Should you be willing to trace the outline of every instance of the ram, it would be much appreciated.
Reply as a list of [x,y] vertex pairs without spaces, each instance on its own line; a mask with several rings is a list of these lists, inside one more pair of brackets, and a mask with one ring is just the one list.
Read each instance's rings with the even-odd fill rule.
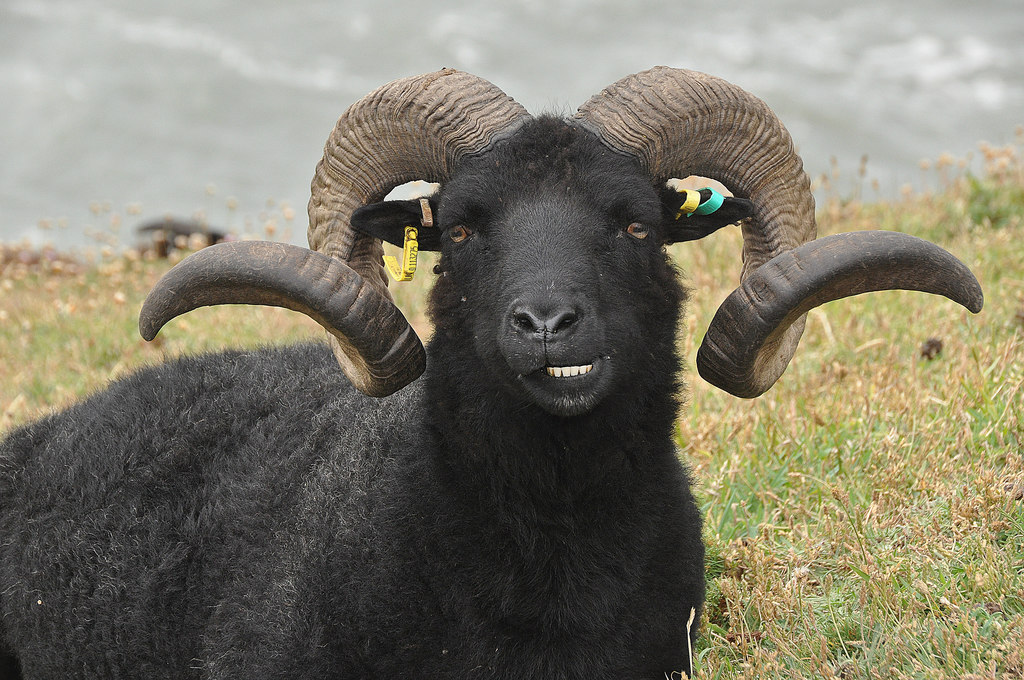
[[[164,275],[143,306],[139,328],[148,339],[175,316],[205,304],[276,304],[306,313],[328,329],[328,343],[185,358],[144,369],[75,406],[12,432],[0,447],[0,669],[22,678],[376,678],[657,679],[690,668],[689,653],[704,595],[702,523],[672,437],[681,392],[677,329],[685,295],[664,245],[707,235],[728,222],[743,222],[743,285],[722,304],[697,355],[701,375],[735,395],[753,397],[774,384],[796,350],[805,311],[826,301],[871,290],[909,288],[944,294],[977,312],[983,296],[970,271],[941,248],[901,234],[866,232],[815,240],[814,199],[789,135],[763,102],[727,82],[695,72],[658,68],[624,78],[587,102],[573,118],[534,117],[489,82],[452,69],[396,81],[357,101],[337,122],[313,181],[308,248],[238,241],[200,250]],[[428,307],[435,331],[426,349],[390,299],[381,259],[381,239],[404,245],[410,261],[418,250],[440,250]],[[440,182],[438,194],[422,200],[383,202],[390,189],[415,178]],[[665,182],[694,174],[717,178],[735,195],[674,191]]]

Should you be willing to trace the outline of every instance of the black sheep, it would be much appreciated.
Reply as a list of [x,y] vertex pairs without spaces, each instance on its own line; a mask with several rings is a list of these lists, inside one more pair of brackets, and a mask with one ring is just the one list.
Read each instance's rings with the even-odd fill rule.
[[[334,352],[320,345],[207,355],[148,368],[60,414],[14,431],[0,446],[0,669],[26,678],[578,678],[651,679],[686,670],[704,593],[701,521],[671,437],[680,390],[676,330],[684,294],[663,248],[747,216],[747,283],[760,299],[727,301],[708,338],[742,343],[742,350],[702,349],[702,373],[736,394],[764,391],[784,369],[799,337],[799,316],[812,304],[866,290],[903,286],[940,292],[978,308],[981,294],[966,268],[935,247],[897,235],[799,244],[813,237],[813,202],[787,134],[759,102],[721,81],[690,72],[660,69],[621,81],[620,91],[656,80],[672,93],[706,87],[744,94],[742,106],[717,98],[733,126],[744,127],[736,111],[755,108],[761,124],[744,143],[721,132],[702,142],[727,161],[735,145],[754,170],[716,168],[743,198],[696,197],[660,188],[682,169],[636,149],[626,152],[597,97],[574,119],[532,118],[487,82],[451,70],[396,82],[366,97],[341,118],[314,181],[309,251],[279,244],[228,243],[204,249],[171,271],[151,293],[139,324],[147,338],[173,316],[201,305],[234,302],[275,304],[301,310],[328,327]],[[426,353],[390,301],[381,277],[379,238],[403,243],[408,226],[416,228],[419,248],[442,251],[429,307],[435,331]],[[423,201],[376,203],[390,187],[417,176],[442,181],[439,195]],[[885,271],[851,277],[875,260],[879,242],[890,255]],[[777,137],[763,160],[749,145],[752,135]],[[706,109],[700,94],[680,110]]]

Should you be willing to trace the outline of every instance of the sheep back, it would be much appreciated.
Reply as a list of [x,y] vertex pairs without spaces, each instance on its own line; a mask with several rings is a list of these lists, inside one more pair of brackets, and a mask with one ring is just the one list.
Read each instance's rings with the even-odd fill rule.
[[326,346],[304,345],[291,348],[228,353],[183,359],[143,370],[63,412],[14,431],[0,445],[0,609],[8,648],[17,649],[26,677],[114,676],[131,668],[135,677],[181,676],[167,669],[201,665],[209,672],[231,659],[209,659],[208,648],[245,633],[236,624],[248,603],[261,629],[274,624],[273,618],[302,616],[303,621],[276,622],[294,635],[307,635],[304,646],[317,645],[318,613],[331,603],[303,606],[294,599],[299,583],[326,560],[354,571],[374,543],[372,524],[343,518],[366,518],[393,468],[389,412],[416,390],[380,402],[356,393],[340,373]]

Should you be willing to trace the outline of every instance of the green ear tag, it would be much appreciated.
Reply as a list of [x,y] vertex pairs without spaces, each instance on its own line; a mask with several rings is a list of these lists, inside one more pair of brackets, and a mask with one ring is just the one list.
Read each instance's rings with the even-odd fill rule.
[[725,198],[721,193],[710,187],[706,187],[701,191],[706,190],[711,191],[711,196],[694,210],[694,213],[700,215],[708,215],[713,213],[719,209],[723,205]]

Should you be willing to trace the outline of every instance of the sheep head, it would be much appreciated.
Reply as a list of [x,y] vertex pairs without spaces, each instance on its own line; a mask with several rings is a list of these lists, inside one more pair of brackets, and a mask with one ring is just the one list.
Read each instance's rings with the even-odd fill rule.
[[[712,214],[679,215],[684,194],[654,184],[634,158],[612,151],[590,131],[573,122],[545,116],[527,122],[485,152],[466,157],[452,177],[431,200],[430,214],[437,215],[437,226],[419,228],[420,249],[440,250],[439,279],[432,290],[430,310],[436,336],[429,356],[443,367],[445,380],[465,387],[482,381],[498,392],[505,407],[517,410],[533,405],[562,417],[588,413],[611,393],[628,400],[631,381],[669,395],[678,372],[675,349],[676,321],[683,295],[662,245],[703,235],[750,215],[750,201],[729,197]],[[420,223],[420,200],[375,203],[356,210],[351,222],[357,230],[400,246],[407,225]]]
[[[629,370],[608,370],[609,356],[625,364],[623,348],[605,346],[606,335],[625,337],[637,309],[615,296],[576,295],[604,279],[604,287],[659,297],[677,308],[681,298],[659,246],[706,235],[723,224],[750,215],[743,223],[743,286],[726,301],[713,323],[698,356],[700,373],[712,383],[738,396],[756,396],[771,386],[785,370],[803,331],[803,314],[818,303],[871,290],[910,288],[943,294],[976,311],[981,308],[981,289],[965,266],[936,246],[906,236],[869,234],[815,242],[814,207],[808,181],[787,131],[763,102],[727,82],[695,72],[661,67],[624,78],[587,102],[571,121],[536,120],[489,82],[451,69],[391,83],[355,103],[338,121],[313,180],[308,250],[280,244],[227,243],[200,251],[177,266],[153,289],[140,317],[140,330],[149,340],[168,319],[201,305],[240,302],[285,306],[306,313],[326,327],[341,367],[359,390],[375,396],[390,394],[418,377],[425,365],[423,346],[390,299],[381,260],[380,239],[394,241],[418,205],[379,202],[392,187],[413,179],[435,180],[443,186],[433,205],[441,224],[420,245],[442,250],[442,275],[433,294],[437,330],[475,341],[477,357],[500,354],[510,387],[525,391],[538,405],[561,416],[589,411]],[[667,179],[695,174],[720,179],[735,195],[714,218],[677,220],[680,197],[664,187]],[[459,302],[472,296],[493,306],[485,315]],[[659,336],[648,352],[672,353],[671,338]]]

